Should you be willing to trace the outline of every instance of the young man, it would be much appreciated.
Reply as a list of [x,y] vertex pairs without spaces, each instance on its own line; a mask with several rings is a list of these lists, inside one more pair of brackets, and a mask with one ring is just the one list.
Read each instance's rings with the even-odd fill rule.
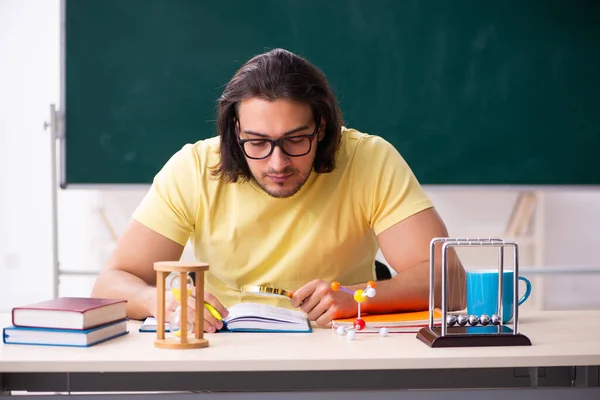
[[[354,316],[357,308],[354,299],[345,292],[334,292],[329,288],[332,280],[354,288],[364,288],[366,282],[374,278],[374,260],[378,247],[398,275],[377,284],[377,295],[361,305],[364,312],[386,312],[427,309],[429,299],[429,246],[431,238],[448,236],[444,224],[401,155],[384,139],[343,127],[337,102],[322,72],[301,57],[282,49],[276,49],[250,59],[231,79],[219,100],[217,127],[219,136],[183,146],[157,174],[149,191],[135,212],[114,253],[97,280],[91,296],[127,299],[129,318],[141,319],[154,314],[157,303],[153,262],[179,259],[188,240],[193,243],[196,258],[210,265],[205,277],[205,301],[213,305],[223,316],[227,316],[227,307],[244,300],[264,301],[258,297],[248,298],[239,291],[243,285],[266,285],[295,291],[292,300],[269,300],[270,304],[300,308],[319,325],[327,325],[332,319]],[[465,300],[464,271],[456,256],[449,258],[449,307],[462,310]],[[205,330],[210,333],[222,327],[222,323],[204,309]],[[171,300],[169,310],[176,306]]]

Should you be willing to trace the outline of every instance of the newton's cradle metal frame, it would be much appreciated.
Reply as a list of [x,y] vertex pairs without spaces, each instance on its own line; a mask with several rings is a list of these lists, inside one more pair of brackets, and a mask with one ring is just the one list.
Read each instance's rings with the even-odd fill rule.
[[[519,267],[518,263],[519,253],[517,243],[504,241],[500,238],[493,238],[434,238],[430,243],[430,276],[429,325],[418,332],[417,338],[431,347],[464,347],[487,346],[524,346],[531,345],[531,341],[524,335],[518,332],[518,287]],[[498,248],[498,311],[499,321],[498,325],[480,326],[449,326],[448,319],[448,249],[457,247],[489,247]],[[513,294],[513,324],[512,328],[504,324],[502,307],[504,266],[504,254],[505,248],[512,248],[514,253]],[[441,244],[441,308],[442,318],[440,326],[435,326],[434,322],[435,300],[435,254],[436,244]]]

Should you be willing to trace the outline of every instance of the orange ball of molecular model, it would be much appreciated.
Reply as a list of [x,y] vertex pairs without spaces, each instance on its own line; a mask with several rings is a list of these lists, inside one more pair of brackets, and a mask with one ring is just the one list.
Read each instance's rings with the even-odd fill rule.
[[[376,293],[376,283],[373,281],[369,281],[366,288],[364,290],[358,289],[360,290],[353,291],[340,285],[340,282],[332,282],[330,286],[331,290],[336,291],[343,291],[353,296],[353,297],[357,304],[357,318],[354,320],[352,328],[345,328],[342,326],[337,327],[337,333],[341,335],[347,334],[348,340],[353,340],[357,331],[361,331],[367,327],[366,322],[361,317],[361,303],[362,303],[369,298],[375,297]],[[388,331],[384,326],[379,332],[381,336],[387,336]]]

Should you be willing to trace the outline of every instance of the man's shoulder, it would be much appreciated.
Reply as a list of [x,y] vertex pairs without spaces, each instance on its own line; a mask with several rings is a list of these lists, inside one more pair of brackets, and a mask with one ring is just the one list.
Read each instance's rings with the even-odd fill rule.
[[343,127],[342,130],[342,139],[341,146],[342,152],[346,154],[351,159],[361,158],[362,154],[368,158],[373,155],[377,155],[377,153],[385,153],[391,150],[395,151],[394,147],[386,140],[380,136],[363,132],[356,129]]
[[185,146],[187,146],[203,159],[211,158],[218,155],[220,146],[220,138],[217,136],[199,140],[193,143],[190,143]]
[[202,139],[192,143],[186,143],[172,156],[170,162],[180,166],[192,166],[199,171],[204,171],[208,167],[218,163],[219,155],[220,141],[219,137],[212,137],[210,138]]
[[220,144],[218,136],[209,138],[183,144],[169,159],[157,174],[156,178],[161,179],[175,179],[189,181],[203,180],[212,176],[213,167],[218,165],[220,157],[219,152]]

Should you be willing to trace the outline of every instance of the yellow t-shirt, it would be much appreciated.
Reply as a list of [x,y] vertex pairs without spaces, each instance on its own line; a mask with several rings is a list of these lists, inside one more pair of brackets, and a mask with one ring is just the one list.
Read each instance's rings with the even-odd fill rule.
[[379,137],[344,128],[334,172],[322,174],[312,173],[302,188],[293,196],[286,198],[273,198],[261,189],[254,180],[241,183],[226,183],[211,176],[209,168],[219,161],[219,138],[215,137],[186,145],[171,158],[156,176],[149,191],[134,213],[133,218],[142,224],[182,245],[191,240],[197,260],[208,263],[210,268],[205,275],[205,290],[213,294],[227,307],[242,301],[256,301],[286,307],[290,301],[266,299],[240,294],[239,289],[245,285],[263,285],[295,290],[313,279],[339,282],[343,285],[362,283],[374,278],[374,261],[378,247],[376,235],[406,218],[432,205],[405,161],[391,144]]

